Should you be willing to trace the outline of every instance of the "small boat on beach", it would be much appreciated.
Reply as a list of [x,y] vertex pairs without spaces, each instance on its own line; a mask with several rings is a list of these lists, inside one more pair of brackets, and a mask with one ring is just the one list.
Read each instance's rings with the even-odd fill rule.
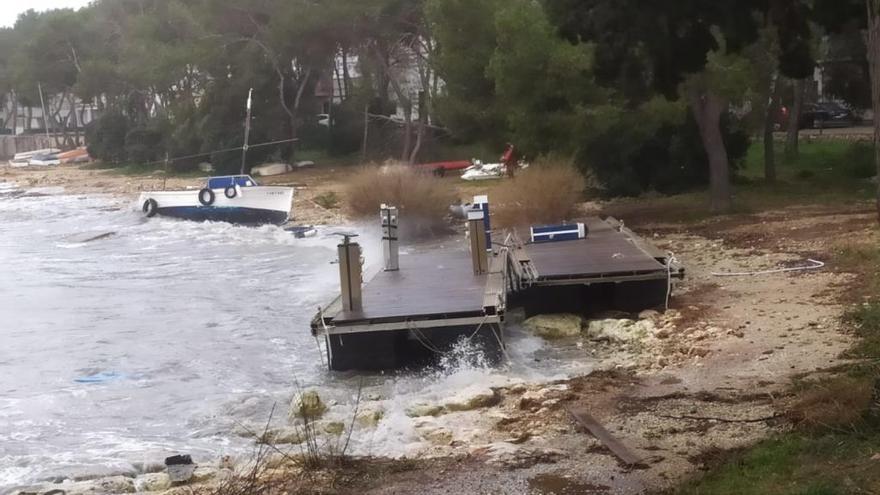
[[55,155],[61,151],[61,150],[54,148],[47,148],[26,152],[16,153],[8,163],[11,167],[20,168],[34,165],[36,166],[56,165],[61,162],[55,162]]
[[260,186],[250,175],[231,175],[227,176],[209,177],[204,188],[178,191],[157,191],[141,193],[139,200],[143,214],[147,217],[158,215],[196,221],[219,221],[247,225],[275,224],[280,225],[288,222],[293,196],[293,188],[276,186]]

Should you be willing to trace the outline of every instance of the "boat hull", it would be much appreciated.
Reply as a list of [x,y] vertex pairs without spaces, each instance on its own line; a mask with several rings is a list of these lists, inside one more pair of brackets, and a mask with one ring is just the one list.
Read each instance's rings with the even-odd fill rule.
[[291,187],[255,186],[240,188],[240,194],[233,198],[226,198],[223,189],[214,189],[214,202],[207,206],[199,203],[199,190],[146,192],[141,194],[139,201],[141,206],[150,199],[156,202],[156,215],[195,221],[217,221],[243,225],[282,224],[289,220],[293,191]]
[[289,217],[288,212],[242,207],[227,207],[179,206],[178,207],[158,208],[157,215],[194,221],[215,221],[246,225],[256,225],[269,224],[280,225],[286,223]]

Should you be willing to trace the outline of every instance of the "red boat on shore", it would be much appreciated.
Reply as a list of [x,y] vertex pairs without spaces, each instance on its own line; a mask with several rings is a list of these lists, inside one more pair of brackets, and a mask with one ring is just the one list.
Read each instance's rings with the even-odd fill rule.
[[413,165],[423,170],[427,170],[438,176],[444,176],[449,171],[463,170],[473,165],[473,163],[469,160],[461,160],[457,161],[448,161],[419,164]]

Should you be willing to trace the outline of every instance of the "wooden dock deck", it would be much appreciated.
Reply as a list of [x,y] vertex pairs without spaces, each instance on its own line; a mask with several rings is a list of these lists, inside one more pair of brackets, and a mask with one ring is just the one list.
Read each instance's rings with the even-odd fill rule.
[[341,310],[331,319],[336,326],[388,323],[401,320],[447,319],[462,317],[483,316],[483,301],[487,275],[473,275],[471,267],[470,254],[461,248],[447,251],[434,251],[401,256],[399,271],[379,271],[363,288],[363,310],[350,312]]
[[662,278],[667,278],[667,267],[633,241],[632,237],[612,227],[611,223],[595,218],[590,218],[584,222],[588,229],[588,234],[584,240],[527,244],[524,248],[539,277],[532,284],[547,285],[555,281],[570,283],[575,280],[590,281],[614,279],[621,280],[632,277],[647,276]]
[[503,323],[508,299],[524,306],[527,312],[560,311],[580,312],[599,303],[629,310],[657,306],[666,298],[669,278],[683,275],[679,268],[670,266],[665,254],[648,245],[614,219],[591,218],[585,221],[589,232],[584,239],[566,241],[496,246],[489,258],[489,273],[475,274],[470,253],[462,249],[434,250],[401,256],[399,270],[379,272],[362,286],[362,308],[345,312],[338,304],[328,306],[312,322],[313,335],[323,334],[327,340],[328,357],[333,369],[378,369],[401,366],[401,354],[429,357],[433,353],[440,353],[462,337],[473,338],[494,349],[499,356],[503,345]]

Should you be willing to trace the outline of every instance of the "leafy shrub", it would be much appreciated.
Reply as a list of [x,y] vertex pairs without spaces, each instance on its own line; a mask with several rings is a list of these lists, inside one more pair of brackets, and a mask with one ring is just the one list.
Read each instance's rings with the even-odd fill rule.
[[86,128],[86,141],[89,155],[99,160],[110,163],[119,163],[126,159],[125,145],[128,128],[128,120],[122,113],[112,112],[104,115],[89,124]]
[[815,177],[815,172],[811,170],[799,170],[795,173],[795,177],[802,180],[806,180],[811,179]]
[[373,165],[364,167],[349,180],[346,189],[347,209],[354,218],[378,218],[379,207],[383,203],[396,206],[400,209],[401,219],[399,226],[403,235],[419,237],[431,234],[446,227],[445,218],[455,198],[455,194],[447,182],[435,178],[430,174],[408,166],[397,164],[387,164],[381,167]]
[[125,134],[125,152],[127,161],[138,163],[145,163],[163,159],[165,147],[163,144],[166,140],[166,130],[162,127],[166,121],[163,119],[154,119],[146,123],[132,128]]
[[544,157],[538,160],[527,169],[517,174],[514,179],[508,180],[497,189],[492,199],[493,209],[492,218],[495,226],[508,228],[540,224],[556,223],[570,218],[575,212],[576,206],[583,198],[585,179],[570,160]]
[[319,206],[325,209],[335,209],[339,207],[339,198],[335,191],[329,191],[316,196],[313,201]]
[[842,172],[846,177],[854,179],[864,179],[872,177],[876,174],[876,170],[874,162],[874,151],[872,146],[864,143],[857,143],[850,145],[841,158],[842,162]]
[[[708,184],[709,180],[708,159],[702,143],[696,122],[689,113],[682,124],[667,124],[644,140],[625,125],[616,125],[584,145],[577,158],[577,163],[582,169],[593,171],[609,196],[635,196],[652,189],[667,194],[677,193]],[[732,172],[739,168],[748,151],[749,137],[732,117],[725,115],[722,119],[721,128]]]
[[329,131],[329,152],[334,155],[343,155],[356,152],[361,149],[364,129],[363,118],[363,104],[359,98],[350,98],[341,104],[332,106],[332,126]]

